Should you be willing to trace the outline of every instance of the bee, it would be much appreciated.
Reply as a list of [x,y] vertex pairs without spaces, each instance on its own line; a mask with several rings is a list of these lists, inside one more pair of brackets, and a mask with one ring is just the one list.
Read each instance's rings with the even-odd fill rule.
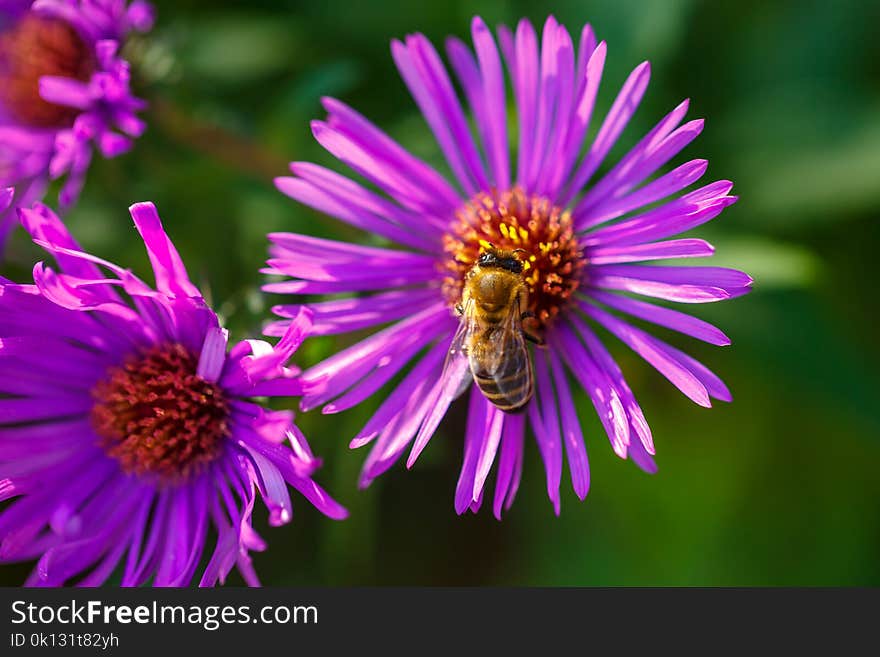
[[492,246],[480,255],[476,263],[466,274],[461,302],[455,307],[462,320],[451,344],[446,367],[455,369],[457,359],[467,359],[468,368],[456,367],[464,374],[458,393],[462,393],[472,379],[490,402],[503,411],[514,412],[523,409],[534,393],[532,366],[526,340],[541,344],[542,340],[523,329],[523,320],[534,316],[528,309],[528,289],[523,276],[523,262],[516,256],[524,250],[501,250]]

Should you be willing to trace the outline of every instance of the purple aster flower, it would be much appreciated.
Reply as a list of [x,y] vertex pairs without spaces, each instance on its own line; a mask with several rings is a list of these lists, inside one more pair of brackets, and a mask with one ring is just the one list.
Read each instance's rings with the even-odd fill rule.
[[[275,347],[257,339],[240,342],[227,351],[227,333],[191,281],[152,204],[142,202],[131,207],[133,220],[146,246],[155,275],[155,290],[126,270],[82,251],[53,212],[40,204],[18,211],[27,232],[57,261],[57,270],[39,262],[34,268],[34,285],[22,285],[0,280],[0,500],[15,499],[0,512],[0,562],[39,559],[27,585],[102,584],[118,567],[123,585],[187,586],[199,569],[208,534],[216,534],[216,546],[199,576],[200,586],[222,582],[236,564],[247,584],[258,585],[248,552],[266,547],[250,524],[258,494],[268,507],[271,526],[290,522],[292,511],[288,483],[328,517],[341,520],[347,514],[311,478],[319,463],[293,421],[293,412],[269,410],[250,399],[298,394],[297,370],[284,366],[309,329],[308,312],[297,317]],[[11,201],[11,189],[0,195],[2,203]]]
[[[456,314],[468,274],[491,246],[520,254],[507,264],[520,272],[530,299],[523,315],[546,344],[533,352],[534,395],[521,413],[506,413],[471,385],[462,470],[454,497],[457,513],[480,508],[488,474],[497,460],[493,508],[496,517],[511,504],[520,481],[525,431],[530,426],[545,464],[548,494],[558,514],[564,452],[575,492],[582,500],[588,492],[590,475],[582,430],[575,411],[570,375],[590,396],[615,453],[654,473],[652,431],[620,369],[594,331],[600,325],[624,342],[697,404],[708,407],[712,398],[729,401],[731,394],[719,378],[696,360],[619,316],[624,314],[721,346],[730,341],[719,329],[687,314],[633,296],[685,303],[720,301],[748,293],[752,280],[743,272],[715,267],[672,267],[641,263],[663,259],[711,256],[713,248],[700,238],[667,239],[709,221],[735,201],[730,181],[716,181],[685,193],[706,172],[706,160],[692,160],[666,173],[656,173],[703,130],[702,119],[682,123],[689,102],[676,107],[601,177],[596,173],[637,108],[649,82],[649,63],[640,64],[628,77],[590,144],[585,142],[605,61],[606,44],[597,43],[590,25],[583,28],[577,50],[567,30],[552,17],[546,21],[540,43],[532,25],[523,19],[514,33],[501,26],[497,43],[482,19],[473,19],[474,52],[455,37],[447,41],[447,54],[470,107],[476,136],[437,51],[421,33],[391,43],[394,61],[455,175],[451,183],[344,103],[326,98],[327,120],[312,123],[313,134],[322,146],[382,192],[378,193],[314,163],[292,162],[293,177],[278,178],[277,187],[290,197],[404,248],[366,247],[292,234],[272,234],[268,272],[293,279],[265,285],[267,291],[290,294],[349,294],[333,300],[275,307],[282,320],[268,326],[267,335],[281,335],[305,307],[314,313],[313,335],[337,334],[393,323],[303,373],[303,410],[323,406],[323,413],[337,413],[361,403],[412,364],[351,444],[354,448],[374,441],[359,482],[365,487],[409,449],[409,468],[431,439],[461,384],[471,378],[467,358],[446,357],[461,321]],[[511,80],[518,121],[518,145],[514,148],[508,135],[505,65]]]
[[[67,176],[59,195],[60,206],[65,210],[78,199],[95,147],[104,157],[111,158],[126,152],[145,129],[145,124],[136,114],[146,106],[143,101],[133,96],[129,88],[129,64],[119,57],[119,50],[128,32],[149,30],[153,22],[153,9],[146,1],[104,0],[0,0],[0,186],[16,186],[17,194],[12,207],[28,207],[43,196],[49,181]],[[0,216],[0,249],[16,221],[12,208]]]

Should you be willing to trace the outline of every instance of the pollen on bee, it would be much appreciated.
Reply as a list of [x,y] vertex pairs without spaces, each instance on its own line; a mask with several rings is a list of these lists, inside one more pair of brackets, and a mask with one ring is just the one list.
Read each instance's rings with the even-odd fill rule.
[[465,277],[483,251],[492,248],[525,251],[520,257],[523,264],[524,279],[529,288],[529,310],[533,312],[541,328],[545,328],[566,304],[579,285],[586,260],[577,242],[570,213],[556,206],[548,198],[527,195],[520,187],[503,192],[479,192],[459,209],[452,230],[443,236],[444,249],[449,257],[443,265],[446,274],[443,285],[443,291],[451,306],[460,302]]

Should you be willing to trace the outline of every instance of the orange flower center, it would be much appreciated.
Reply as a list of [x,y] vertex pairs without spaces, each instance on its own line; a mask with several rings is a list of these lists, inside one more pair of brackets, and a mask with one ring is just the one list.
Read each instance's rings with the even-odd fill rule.
[[39,91],[39,81],[42,76],[61,76],[87,82],[95,69],[95,62],[91,50],[72,26],[59,19],[43,17],[29,13],[10,29],[0,34],[0,103],[13,118],[31,127],[62,127],[71,125],[77,114],[76,109],[47,102],[41,98]]
[[479,193],[465,204],[456,214],[458,222],[450,233],[444,236],[444,249],[449,256],[444,265],[446,275],[442,290],[452,306],[460,301],[465,275],[476,262],[481,252],[490,246],[504,250],[522,249],[523,275],[529,290],[529,308],[540,328],[545,329],[567,303],[579,284],[581,271],[585,261],[577,242],[569,212],[562,210],[545,197],[530,196],[518,187],[506,192]]

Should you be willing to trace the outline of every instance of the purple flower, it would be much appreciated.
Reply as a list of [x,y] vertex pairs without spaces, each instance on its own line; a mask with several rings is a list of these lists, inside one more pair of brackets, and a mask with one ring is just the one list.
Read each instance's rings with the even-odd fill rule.
[[[148,31],[154,23],[151,4],[141,0],[128,3],[123,0],[4,0],[0,4],[0,187],[16,186],[17,194],[12,207],[28,207],[44,195],[49,181],[67,176],[58,197],[61,208],[66,210],[76,201],[83,186],[94,148],[109,159],[130,150],[133,140],[144,132],[146,124],[136,115],[146,104],[131,94],[129,87],[129,64],[117,55],[126,36],[131,30]],[[16,222],[12,208],[0,216],[0,248]]]
[[[284,320],[269,325],[267,334],[280,335],[305,307],[314,313],[313,335],[338,334],[393,323],[303,373],[303,410],[323,406],[323,413],[338,413],[366,400],[410,364],[414,363],[351,443],[352,448],[374,442],[359,482],[365,487],[410,448],[407,467],[412,465],[435,432],[467,371],[466,360],[442,367],[459,321],[453,309],[460,302],[464,278],[488,244],[503,249],[522,249],[534,329],[543,334],[547,348],[534,349],[535,395],[523,413],[508,414],[491,404],[475,385],[471,387],[462,469],[455,495],[455,511],[478,510],[492,465],[498,460],[493,506],[496,517],[512,503],[521,476],[525,427],[530,425],[545,464],[548,493],[557,514],[564,451],[575,492],[582,500],[588,492],[590,476],[582,431],[575,410],[569,374],[589,395],[616,454],[654,473],[652,431],[619,368],[593,329],[602,326],[641,356],[698,405],[709,407],[711,398],[730,401],[730,393],[719,378],[696,360],[617,315],[615,311],[718,345],[730,344],[723,332],[693,316],[625,294],[686,303],[718,301],[748,293],[752,280],[743,272],[715,267],[666,267],[639,263],[661,259],[710,256],[714,249],[702,239],[666,239],[711,220],[736,200],[724,179],[683,193],[705,173],[707,161],[695,159],[659,176],[654,174],[702,131],[702,119],[681,124],[689,102],[678,105],[601,177],[596,173],[637,108],[648,84],[649,64],[640,64],[628,77],[590,144],[585,142],[604,65],[607,45],[597,42],[589,25],[583,28],[577,50],[567,30],[551,17],[546,21],[540,43],[532,25],[523,19],[514,33],[502,26],[497,33],[500,50],[483,20],[473,19],[474,53],[457,38],[447,40],[447,54],[470,106],[476,137],[438,53],[422,34],[391,43],[394,61],[434,135],[456,179],[451,183],[352,109],[335,99],[324,100],[329,119],[312,123],[313,134],[323,147],[382,192],[378,193],[325,168],[306,162],[291,163],[293,176],[275,180],[283,194],[404,248],[358,246],[294,234],[272,234],[268,272],[292,279],[265,285],[267,291],[290,294],[349,294],[346,298],[274,308]],[[509,143],[504,62],[510,75],[517,112],[519,146]]]
[[[248,584],[258,584],[248,553],[266,546],[250,525],[257,494],[266,502],[271,526],[290,522],[292,510],[288,483],[331,519],[343,519],[347,513],[311,479],[319,465],[289,411],[272,411],[250,399],[298,394],[297,370],[283,366],[297,348],[311,324],[307,311],[297,317],[274,348],[261,340],[242,341],[227,351],[227,334],[190,279],[151,202],[131,207],[134,223],[144,241],[155,275],[155,290],[123,268],[82,251],[56,216],[44,205],[18,210],[23,224],[35,242],[55,258],[57,270],[40,262],[34,268],[34,285],[19,285],[0,277],[0,501],[17,497],[0,512],[0,562],[39,559],[27,585],[101,584],[119,567],[122,585],[184,586],[197,574],[209,531],[216,533],[216,545],[198,580],[202,586],[222,582],[235,564]],[[5,191],[0,202],[10,202],[11,190]]]

